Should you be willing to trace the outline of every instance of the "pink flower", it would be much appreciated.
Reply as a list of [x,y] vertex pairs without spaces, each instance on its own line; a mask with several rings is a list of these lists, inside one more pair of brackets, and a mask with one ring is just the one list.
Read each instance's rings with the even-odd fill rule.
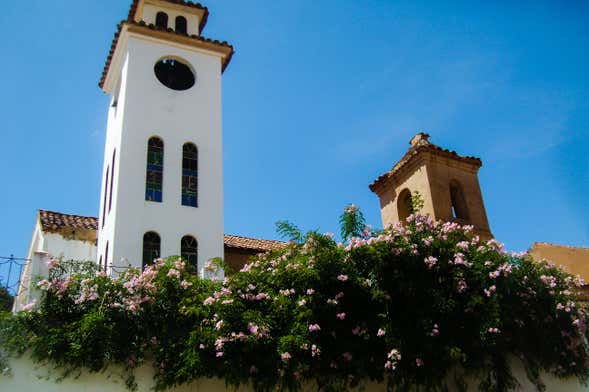
[[425,258],[424,261],[428,268],[429,269],[433,268],[437,263],[438,261],[438,259],[432,256],[429,256]]
[[312,357],[319,356],[321,352],[321,351],[314,343],[311,347],[311,353]]
[[464,279],[460,279],[457,286],[457,290],[459,293],[463,293],[469,287]]
[[292,358],[290,354],[291,353],[286,352],[281,354],[281,359],[286,362],[287,362]]
[[216,352],[216,357],[219,358],[224,356],[224,352],[220,351],[218,352]]
[[339,313],[335,316],[340,320],[344,320],[346,316],[346,313]]
[[343,292],[339,292],[335,297],[336,300],[339,300],[343,298],[344,297],[344,293]]
[[170,277],[179,278],[180,276],[180,272],[177,270],[173,268],[172,268],[168,271],[167,276]]
[[352,329],[352,334],[355,335],[359,335],[361,331],[361,328],[358,326]]
[[188,287],[192,286],[192,283],[185,280],[183,280],[180,284],[180,285],[183,289],[187,289]]
[[418,367],[422,367],[424,364],[423,360],[420,358],[416,358],[416,366]]
[[378,337],[382,337],[385,336],[386,332],[385,330],[381,328],[381,329],[378,330],[377,335]]
[[344,282],[348,280],[348,276],[343,274],[342,274],[337,277],[338,280]]
[[344,360],[349,362],[350,361],[353,359],[353,355],[349,352],[346,352],[342,354],[342,356],[344,359]]
[[319,331],[321,330],[320,326],[317,324],[312,324],[311,326],[310,324],[308,328],[310,332],[314,332]]
[[209,306],[215,303],[216,302],[215,298],[211,297],[209,297],[203,301],[203,305],[208,306]]
[[437,324],[434,324],[434,325],[432,329],[431,335],[432,337],[436,337],[439,336],[439,328]]
[[25,312],[31,312],[35,307],[37,303],[37,300],[33,300],[33,301],[29,303],[24,306],[23,306],[22,310]]
[[307,289],[306,293],[308,294],[306,295],[312,295],[316,292],[315,291],[314,289]]

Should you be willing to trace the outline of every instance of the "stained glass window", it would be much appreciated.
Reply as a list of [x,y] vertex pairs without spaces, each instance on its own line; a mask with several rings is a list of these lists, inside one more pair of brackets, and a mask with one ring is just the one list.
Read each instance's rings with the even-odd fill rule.
[[162,191],[163,183],[163,169],[164,149],[164,145],[162,140],[156,137],[152,137],[148,143],[147,165],[146,182],[146,191],[145,200],[157,202],[162,202],[163,189]]
[[191,143],[186,143],[183,147],[182,185],[182,205],[194,207],[198,207],[198,151],[196,146]]
[[157,233],[153,232],[148,232],[144,234],[143,241],[143,268],[148,265],[153,264],[154,260],[160,257],[160,246],[161,242],[160,237]]
[[181,243],[181,256],[183,260],[187,262],[188,269],[196,272],[198,265],[198,242],[193,236],[187,235],[182,238]]

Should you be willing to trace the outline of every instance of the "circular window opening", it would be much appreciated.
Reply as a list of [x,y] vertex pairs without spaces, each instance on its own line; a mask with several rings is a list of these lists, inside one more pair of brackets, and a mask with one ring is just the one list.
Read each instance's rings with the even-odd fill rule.
[[165,58],[155,63],[154,71],[157,78],[162,84],[171,89],[179,91],[190,89],[195,83],[195,74],[188,65],[176,59],[170,58]]

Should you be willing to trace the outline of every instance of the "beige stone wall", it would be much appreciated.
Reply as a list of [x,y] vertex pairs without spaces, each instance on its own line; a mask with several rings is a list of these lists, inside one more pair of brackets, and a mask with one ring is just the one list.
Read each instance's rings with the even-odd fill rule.
[[251,257],[255,256],[259,252],[255,251],[243,250],[232,248],[225,247],[224,255],[224,259],[227,264],[231,267],[233,271],[237,271],[241,270],[243,266],[247,263]]
[[421,212],[435,217],[434,208],[430,191],[428,169],[424,160],[417,160],[406,167],[405,171],[394,178],[388,179],[386,183],[379,189],[378,194],[380,199],[383,227],[387,227],[399,221],[399,204],[398,197],[404,189],[408,189],[412,193],[418,191],[424,199],[424,206]]
[[461,223],[474,225],[483,238],[492,238],[491,234],[478,178],[478,168],[474,166],[455,160],[428,153],[427,162],[428,179],[430,187],[430,191],[433,198],[434,214],[436,219],[448,221],[453,220],[450,186],[451,182],[455,181],[460,185],[465,199],[468,212],[468,219],[458,220]]
[[[548,260],[559,266],[566,271],[572,274],[581,276],[585,281],[589,283],[589,248],[572,247],[568,246],[537,242],[533,244],[529,254],[537,261],[544,259]],[[585,300],[589,300],[589,286],[585,286],[580,292]]]

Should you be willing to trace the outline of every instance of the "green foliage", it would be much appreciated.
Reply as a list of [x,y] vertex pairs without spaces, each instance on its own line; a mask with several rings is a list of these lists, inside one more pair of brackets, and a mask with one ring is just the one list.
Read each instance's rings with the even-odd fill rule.
[[[250,384],[258,391],[308,390],[312,382],[323,391],[343,391],[373,381],[387,383],[390,389],[436,391],[446,390],[446,381],[464,386],[465,377],[476,375],[483,391],[508,391],[518,387],[509,367],[510,358],[520,358],[531,381],[541,388],[541,372],[587,380],[589,355],[585,311],[578,306],[575,285],[581,283],[550,264],[534,262],[529,256],[506,253],[496,241],[482,241],[467,228],[454,223],[432,222],[428,217],[410,216],[405,226],[397,225],[375,236],[364,229],[357,237],[348,233],[346,245],[338,244],[330,237],[312,231],[282,250],[258,256],[238,272],[220,282],[200,278],[186,270],[185,264],[176,258],[161,260],[143,272],[131,271],[116,280],[94,270],[67,274],[60,264],[52,266],[50,279],[39,282],[44,297],[29,311],[0,318],[0,348],[16,356],[28,350],[35,360],[52,362],[66,375],[77,369],[99,372],[114,364],[127,368],[127,386],[134,389],[133,369],[145,362],[153,363],[157,391],[209,377],[223,378],[230,386]],[[214,261],[209,268],[220,266]]]
[[359,237],[363,235],[366,228],[365,218],[364,218],[363,214],[357,206],[353,204],[349,204],[349,205],[345,207],[344,211],[340,217],[339,221],[341,230],[341,238],[345,241],[351,237]]
[[279,235],[283,238],[296,243],[300,243],[304,241],[304,236],[298,227],[294,224],[288,221],[277,221],[276,224],[276,230]]
[[423,198],[419,192],[415,191],[411,196],[410,202],[411,212],[414,214],[418,214],[423,208],[425,203]]
[[11,311],[14,299],[14,298],[5,287],[0,287],[0,313],[3,312],[7,312]]

